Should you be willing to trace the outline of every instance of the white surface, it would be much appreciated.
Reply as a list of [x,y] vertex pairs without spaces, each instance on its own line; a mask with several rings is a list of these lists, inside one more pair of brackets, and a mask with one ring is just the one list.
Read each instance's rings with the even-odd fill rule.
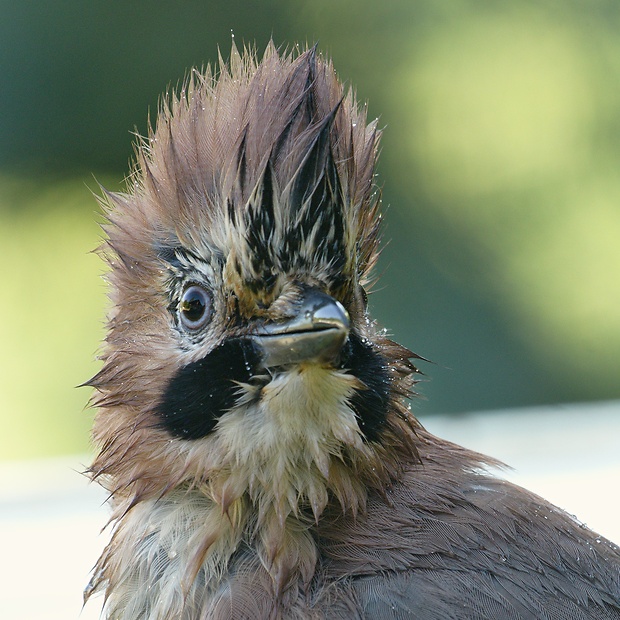
[[90,571],[105,544],[105,535],[98,535],[106,523],[108,512],[104,505],[105,493],[79,473],[84,470],[90,457],[74,457],[36,461],[0,463],[0,547],[2,554],[0,565],[0,618],[4,620],[94,620],[98,618],[100,605],[90,603],[82,611],[82,592],[88,581]]
[[[82,591],[88,581],[89,572],[106,542],[106,534],[98,535],[107,520],[104,493],[79,474],[90,458],[77,456],[71,458],[19,463],[0,463],[0,547],[2,554],[0,564],[0,618],[14,620],[95,620],[99,615],[101,598],[82,608]],[[426,417],[421,420],[431,432],[499,458],[516,469],[505,476],[538,493],[577,516],[591,527],[616,542],[620,541],[620,402],[608,403],[468,414],[457,417],[439,416]]]

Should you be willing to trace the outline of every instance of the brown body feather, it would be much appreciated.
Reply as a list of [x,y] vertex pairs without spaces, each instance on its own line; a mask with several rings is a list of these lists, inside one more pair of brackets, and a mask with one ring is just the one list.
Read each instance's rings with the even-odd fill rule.
[[[172,96],[149,135],[138,147],[137,163],[125,194],[106,194],[108,240],[101,250],[110,265],[111,309],[101,371],[91,381],[98,410],[93,435],[99,452],[90,470],[93,478],[111,492],[113,536],[96,568],[88,593],[105,591],[107,618],[123,620],[325,618],[620,618],[620,552],[543,500],[484,472],[494,462],[427,434],[405,405],[417,373],[411,352],[390,341],[367,315],[365,292],[378,253],[379,195],[373,179],[379,134],[351,93],[345,93],[330,64],[311,49],[299,54],[280,54],[271,44],[260,62],[252,51],[233,51],[229,65],[222,62],[219,75],[193,73],[178,97]],[[292,325],[310,291],[320,291],[351,329],[341,354],[275,368],[257,366],[252,338],[275,326]],[[197,329],[182,322],[183,309],[205,309],[206,326]],[[180,301],[197,286],[201,297]]]

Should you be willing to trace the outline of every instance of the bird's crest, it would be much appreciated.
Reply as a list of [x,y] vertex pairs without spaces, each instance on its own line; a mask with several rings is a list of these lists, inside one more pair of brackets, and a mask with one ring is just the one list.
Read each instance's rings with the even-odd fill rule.
[[[172,95],[163,106],[156,125],[138,147],[130,194],[110,195],[115,208],[109,217],[114,225],[107,231],[116,254],[142,259],[155,251],[161,254],[179,247],[191,248],[207,261],[228,262],[227,271],[239,280],[239,288],[268,295],[279,275],[296,274],[324,282],[333,292],[352,279],[365,281],[377,255],[379,219],[377,209],[380,194],[373,182],[379,135],[375,120],[367,126],[365,108],[358,105],[352,91],[345,94],[331,64],[312,48],[300,53],[279,53],[271,42],[260,62],[252,49],[240,55],[234,46],[228,65],[221,60],[219,74],[193,72],[178,95]],[[141,235],[127,236],[126,229],[143,231]]]

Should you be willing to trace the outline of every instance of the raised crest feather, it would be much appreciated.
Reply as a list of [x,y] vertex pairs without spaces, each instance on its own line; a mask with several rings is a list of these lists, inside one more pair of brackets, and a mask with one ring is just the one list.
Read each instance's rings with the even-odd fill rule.
[[[152,255],[154,246],[189,245],[206,255],[216,251],[227,256],[234,245],[242,282],[267,277],[272,271],[298,269],[303,262],[334,277],[342,271],[342,261],[346,256],[345,277],[368,278],[378,250],[376,208],[379,197],[373,178],[379,135],[375,122],[367,126],[364,106],[359,106],[352,91],[345,93],[330,62],[317,53],[316,48],[279,52],[271,42],[260,59],[254,49],[245,49],[241,55],[233,44],[228,63],[220,57],[218,73],[192,71],[178,93],[171,93],[162,104],[156,125],[137,146],[136,164],[125,194],[107,196],[113,206],[109,231],[110,243],[117,255],[138,256]],[[278,265],[254,264],[252,256],[271,255]],[[131,239],[122,232],[127,227],[145,231]],[[197,239],[195,230],[210,231]],[[252,230],[252,238],[246,243],[248,230]],[[271,250],[281,248],[276,257]]]

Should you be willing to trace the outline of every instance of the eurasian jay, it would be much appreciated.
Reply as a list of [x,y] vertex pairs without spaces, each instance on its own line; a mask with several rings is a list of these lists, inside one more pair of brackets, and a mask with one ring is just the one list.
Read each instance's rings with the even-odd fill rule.
[[262,59],[249,49],[220,64],[219,74],[195,72],[161,109],[155,127],[136,148],[136,162],[125,193],[104,193],[107,238],[102,251],[109,265],[111,309],[101,371],[88,383],[95,388],[94,442],[99,450],[89,474],[109,492],[113,511],[111,540],[97,564],[86,595],[105,592],[105,616],[111,620],[405,619],[620,619],[620,550],[545,500],[488,472],[496,461],[431,435],[415,418],[407,404],[417,373],[414,353],[392,341],[367,313],[367,291],[378,254],[380,193],[374,178],[380,131],[337,78],[331,63],[313,49],[281,53],[270,43]]

